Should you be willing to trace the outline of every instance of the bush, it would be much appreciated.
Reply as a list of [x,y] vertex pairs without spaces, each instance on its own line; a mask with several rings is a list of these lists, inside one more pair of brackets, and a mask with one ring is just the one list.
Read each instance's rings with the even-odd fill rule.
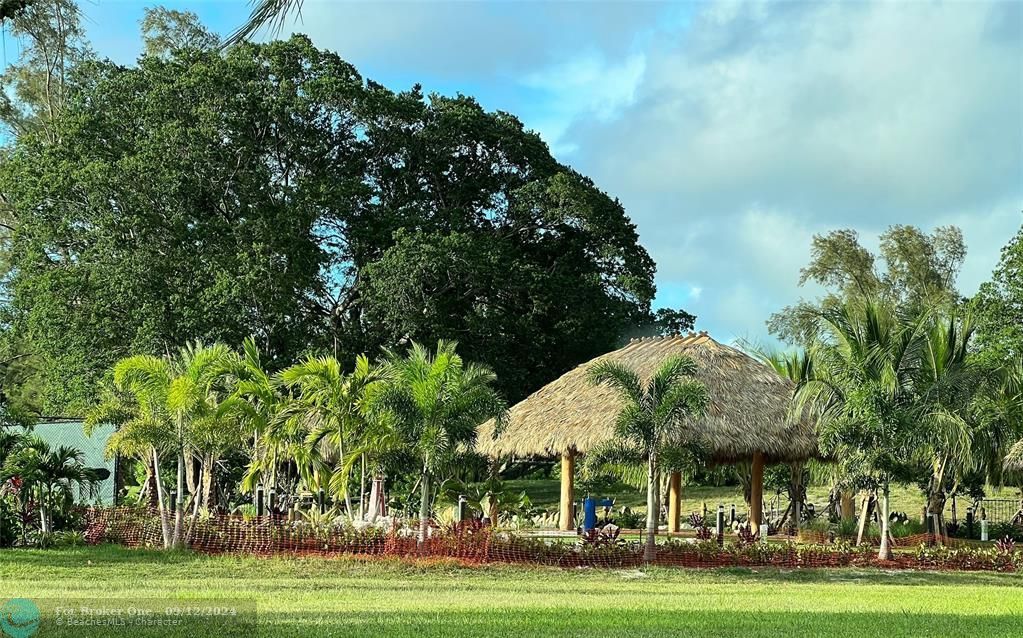
[[[905,521],[891,524],[890,527],[891,534],[893,538],[903,538],[915,535],[924,534],[928,532],[927,526],[918,521],[906,519]],[[881,535],[878,530],[878,537]]]
[[[1006,522],[989,524],[988,535],[989,539],[1001,539],[1008,538],[1016,542],[1023,542],[1023,527]],[[980,524],[976,523],[977,532],[976,532],[978,539],[980,532],[979,533]]]
[[1016,552],[1014,547],[1009,548],[1005,546],[1001,548],[985,549],[967,547],[963,548],[931,547],[921,544],[916,553],[916,561],[924,567],[947,569],[995,571],[1013,571],[1023,568],[1023,554]]

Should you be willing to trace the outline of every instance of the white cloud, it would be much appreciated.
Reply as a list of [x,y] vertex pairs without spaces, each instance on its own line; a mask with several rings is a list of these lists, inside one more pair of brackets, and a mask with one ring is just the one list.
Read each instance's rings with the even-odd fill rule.
[[661,285],[699,278],[706,292],[693,306],[702,326],[726,335],[763,334],[766,316],[810,291],[797,289],[798,269],[807,262],[812,234],[842,227],[856,228],[869,246],[890,223],[911,223],[926,228],[952,221],[962,226],[971,250],[960,282],[965,293],[989,276],[999,248],[1019,226],[1023,195],[1023,43],[1019,31],[1021,5],[969,3],[774,3],[714,5],[696,17],[688,30],[656,38],[646,52],[645,74],[628,105],[612,120],[579,119],[563,138],[576,146],[577,166],[623,200],[657,262]]
[[557,154],[623,201],[656,261],[663,303],[680,303],[699,316],[699,325],[726,339],[739,336],[763,340],[767,315],[815,291],[797,287],[799,268],[807,262],[812,234],[845,227],[855,228],[870,247],[890,223],[909,223],[928,229],[951,222],[962,226],[970,249],[960,286],[968,294],[991,273],[1001,247],[1020,225],[1023,193],[1023,4],[1011,2],[722,2],[703,4],[609,3],[336,3],[308,1],[300,29],[354,63],[367,75],[405,87],[416,81],[479,95],[489,107],[510,110],[543,134]]

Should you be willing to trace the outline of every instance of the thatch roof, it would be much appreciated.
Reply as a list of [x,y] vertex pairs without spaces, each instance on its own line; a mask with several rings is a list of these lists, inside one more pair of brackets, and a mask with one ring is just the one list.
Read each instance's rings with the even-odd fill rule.
[[1004,459],[1003,468],[1008,471],[1019,471],[1023,472],[1023,439],[1012,446]]
[[698,365],[697,375],[707,388],[710,401],[707,415],[697,423],[711,462],[726,463],[749,460],[755,451],[764,453],[769,462],[803,460],[817,456],[817,440],[811,424],[806,421],[794,425],[787,419],[793,385],[766,365],[741,351],[715,341],[704,332],[680,336],[634,339],[624,347],[580,365],[542,388],[511,408],[509,423],[495,440],[492,420],[480,426],[477,449],[487,455],[543,456],[559,454],[571,448],[583,453],[612,437],[620,400],[613,390],[605,385],[593,386],[587,377],[588,369],[599,361],[614,360],[626,365],[647,379],[669,355],[683,354],[692,357]]

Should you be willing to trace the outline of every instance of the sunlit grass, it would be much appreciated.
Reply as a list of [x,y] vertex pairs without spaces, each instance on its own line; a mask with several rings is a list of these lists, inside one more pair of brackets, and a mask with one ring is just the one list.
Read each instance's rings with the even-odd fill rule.
[[[1015,575],[951,573],[884,572],[875,570],[686,570],[664,569],[619,571],[590,569],[573,570],[503,566],[465,567],[449,563],[418,565],[393,560],[365,561],[338,559],[269,559],[154,552],[105,547],[76,550],[0,552],[0,602],[15,596],[46,600],[167,598],[208,601],[239,599],[256,602],[259,636],[502,636],[506,635],[563,636],[767,635],[804,636],[882,635],[889,636],[1019,636],[1023,630],[1023,579]],[[103,633],[75,632],[44,626],[46,636],[128,635],[115,628]],[[252,632],[233,633],[229,625],[211,629],[220,638]],[[191,635],[170,630],[144,635]]]

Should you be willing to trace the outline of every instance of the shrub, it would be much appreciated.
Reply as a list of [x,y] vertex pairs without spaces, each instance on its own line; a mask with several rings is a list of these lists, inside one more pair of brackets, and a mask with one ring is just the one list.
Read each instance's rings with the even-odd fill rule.
[[753,531],[748,522],[738,528],[736,532],[738,545],[742,546],[755,544],[759,543],[760,538],[758,534]]

